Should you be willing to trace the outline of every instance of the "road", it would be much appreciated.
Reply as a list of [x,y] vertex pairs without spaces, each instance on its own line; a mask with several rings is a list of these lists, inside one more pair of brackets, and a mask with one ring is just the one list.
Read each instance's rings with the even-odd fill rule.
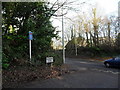
[[71,72],[70,74],[66,74],[62,76],[55,78],[50,79],[41,81],[34,81],[25,85],[24,88],[118,88],[120,83],[118,83],[118,79],[119,73],[120,70],[116,68],[106,68],[103,64],[103,62],[99,61],[86,60],[71,58],[66,58],[66,64],[67,64],[71,67],[69,68]]

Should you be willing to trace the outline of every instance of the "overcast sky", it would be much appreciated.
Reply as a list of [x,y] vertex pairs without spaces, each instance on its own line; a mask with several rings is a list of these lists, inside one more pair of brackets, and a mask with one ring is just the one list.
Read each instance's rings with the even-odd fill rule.
[[[76,1],[73,6],[71,6],[77,9],[80,9],[80,12],[77,13],[83,12],[90,13],[88,12],[90,8],[89,6],[90,4],[98,8],[99,15],[100,14],[103,16],[108,16],[113,15],[118,16],[118,3],[120,0],[77,0]],[[51,21],[54,21],[52,23],[54,27],[59,27],[57,29],[61,31],[62,31],[62,27],[61,18],[57,19],[52,18]],[[72,18],[78,14],[72,11],[69,11],[67,15],[66,16],[70,18]],[[80,3],[84,2],[85,1],[86,1],[87,4],[84,5]],[[49,1],[53,2],[52,3],[56,1],[57,0],[47,0]],[[62,36],[62,32],[60,32],[59,34],[60,38]],[[64,24],[64,28],[66,28],[67,24],[65,23]],[[68,2],[73,1],[74,1],[76,0],[68,0]],[[61,1],[63,1],[61,0],[59,0]],[[65,17],[64,20],[65,21]],[[63,0],[64,1],[66,0]],[[79,4],[81,5],[78,5]]]
[[105,14],[110,14],[114,12],[117,12],[118,10],[118,3],[120,0],[92,0],[96,2],[100,5],[100,6],[104,8],[105,12]]
[[[96,5],[100,14],[103,15],[107,16],[112,15],[116,15],[117,17],[118,13],[118,3],[120,0],[77,0],[76,1],[74,4],[73,7],[79,9],[84,8],[82,10],[87,12],[87,11],[89,8],[89,6],[86,6],[88,5],[87,3],[85,7],[85,5],[80,4],[82,5],[76,5],[82,3],[84,1],[85,1],[92,5]],[[61,26],[61,22],[60,19],[61,21],[60,17],[59,20],[55,19],[52,19],[53,22],[53,26],[58,27],[59,27],[60,30]],[[72,18],[77,15],[75,12],[72,12],[70,10],[66,16],[70,18]],[[48,1],[54,2],[57,0],[50,0]],[[67,0],[69,1],[67,2],[74,1],[75,1],[75,0]],[[61,0],[59,0],[61,1],[63,1]],[[64,1],[66,0],[63,0]]]

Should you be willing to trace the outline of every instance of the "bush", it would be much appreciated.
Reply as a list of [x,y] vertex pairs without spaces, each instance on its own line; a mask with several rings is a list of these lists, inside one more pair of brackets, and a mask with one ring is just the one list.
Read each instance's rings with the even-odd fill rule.
[[[32,57],[32,60],[31,61],[33,65],[38,65],[42,66],[46,64],[46,57],[53,57],[53,65],[58,66],[62,65],[63,63],[62,54],[58,51],[48,51],[48,52],[40,54],[36,57]],[[37,58],[37,59],[36,60],[36,58]]]
[[3,62],[2,67],[3,69],[7,69],[8,68],[10,64],[4,63]]
[[[25,60],[29,59],[29,44],[28,33],[30,29],[33,33],[32,48],[32,61],[35,61],[36,63],[40,62],[38,63],[44,64],[45,62],[45,52],[48,52],[51,47],[51,44],[52,38],[57,37],[57,33],[55,33],[55,27],[53,27],[51,22],[50,19],[52,16],[54,12],[53,12],[54,10],[53,9],[49,10],[49,7],[47,3],[45,2],[40,2],[30,3],[26,2],[26,3],[13,2],[11,3],[3,3],[3,5],[2,9],[5,13],[7,15],[4,15],[3,20],[4,23],[1,23],[6,26],[2,28],[3,32],[3,38],[2,38],[4,42],[3,43],[3,52],[7,55],[5,56],[9,56],[9,62],[13,64],[14,65],[16,65],[17,64],[13,62],[16,62],[21,63],[21,59],[22,60],[23,64]],[[12,7],[16,7],[13,9],[7,8],[12,5]],[[11,18],[10,16],[13,12],[14,14]],[[7,64],[3,65],[3,66],[7,67],[8,66]],[[15,28],[18,28],[17,33],[15,29]],[[28,7],[26,8],[20,8],[22,7]],[[12,26],[13,27],[9,29],[10,26]],[[19,21],[20,17],[22,20]],[[10,13],[7,11],[11,11]],[[12,32],[9,31],[13,30],[12,31]],[[20,24],[22,23],[23,25]],[[42,11],[42,15],[41,13]],[[17,27],[14,27],[15,26]],[[44,61],[41,61],[42,60]]]
[[9,63],[9,57],[3,53],[2,56],[2,67],[3,69],[7,69],[8,68],[10,64]]
[[44,59],[45,64],[46,62],[46,57],[53,57],[53,65],[58,66],[63,64],[63,61],[61,53],[59,52],[51,51],[53,52],[47,52],[42,56]]

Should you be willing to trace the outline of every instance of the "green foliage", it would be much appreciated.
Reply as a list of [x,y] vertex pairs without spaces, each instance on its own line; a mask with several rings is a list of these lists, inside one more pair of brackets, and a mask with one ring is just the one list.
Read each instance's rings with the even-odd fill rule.
[[7,69],[9,66],[9,64],[5,63],[3,63],[2,66],[3,69]]
[[[53,57],[53,65],[58,66],[62,65],[63,64],[62,53],[58,52],[60,51],[55,51],[51,50],[53,51],[49,51],[45,53],[42,53],[38,55],[38,59],[35,59],[34,56],[31,61],[33,65],[38,65],[42,66],[46,64],[46,57]],[[40,61],[39,59],[40,57],[41,59]]]
[[9,66],[9,57],[3,53],[2,56],[2,68],[7,69]]
[[56,51],[57,52],[53,51],[48,51],[50,52],[47,52],[43,54],[42,55],[44,62],[46,62],[46,57],[53,57],[54,61],[53,64],[56,66],[62,65],[63,63],[62,54],[60,52]]
[[[2,6],[3,16],[3,24],[2,22],[3,28],[2,26],[3,34],[3,52],[7,57],[8,58],[10,63],[14,63],[17,59],[20,63],[21,58],[22,59],[28,60],[29,58],[29,47],[28,32],[31,31],[33,32],[33,38],[34,38],[32,42],[32,59],[35,61],[39,61],[44,62],[44,59],[43,59],[46,53],[47,52],[48,52],[51,46],[51,40],[53,37],[57,37],[57,34],[54,34],[55,29],[52,25],[50,21],[50,19],[54,12],[54,10],[50,9],[45,2],[23,2],[25,3],[19,2],[3,2],[3,8]],[[12,29],[12,32],[10,32],[10,25]],[[8,59],[4,58],[3,61]],[[5,62],[5,66],[7,67],[7,65]],[[3,63],[4,65],[4,62]]]
[[[100,55],[100,53],[101,49],[97,47],[83,47],[82,52],[86,53],[85,54],[89,53],[90,56],[95,56]],[[79,52],[82,50],[80,49],[79,48],[80,51]]]
[[53,63],[55,66],[59,66],[63,64],[63,59],[61,55],[57,54],[55,57],[54,63]]
[[100,51],[100,48],[96,47],[87,47],[90,49],[94,51]]

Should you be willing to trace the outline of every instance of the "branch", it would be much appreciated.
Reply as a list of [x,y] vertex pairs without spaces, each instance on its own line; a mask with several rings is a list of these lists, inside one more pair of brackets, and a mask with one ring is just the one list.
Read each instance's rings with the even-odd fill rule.
[[60,15],[54,14],[53,15],[53,16],[60,17],[66,15],[68,12],[65,13]]
[[52,10],[54,6],[55,6],[58,1],[58,0],[52,5],[53,6],[49,9]]
[[50,15],[53,16],[60,8],[64,6],[67,1],[67,0],[63,3],[61,4],[63,5],[61,5],[55,10],[53,14]]

